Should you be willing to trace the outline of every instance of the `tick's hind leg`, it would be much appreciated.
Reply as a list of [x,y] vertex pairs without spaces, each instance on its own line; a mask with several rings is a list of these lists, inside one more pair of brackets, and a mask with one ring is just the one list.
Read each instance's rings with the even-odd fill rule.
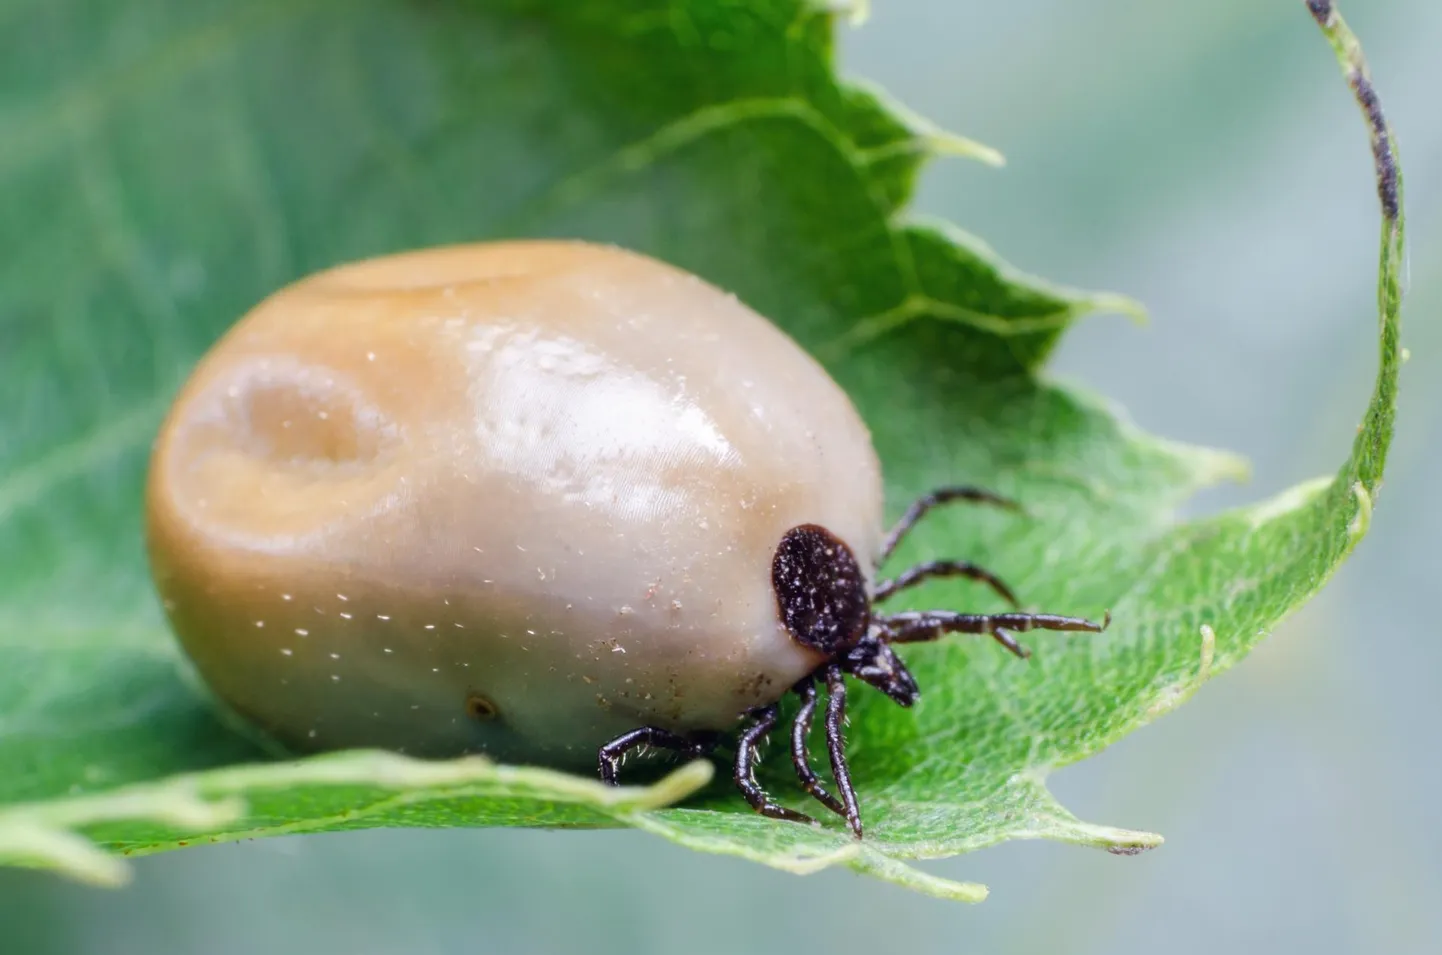
[[990,504],[1013,510],[1021,510],[1016,502],[989,491],[972,487],[952,486],[939,488],[917,499],[898,522],[884,538],[878,563],[884,562],[896,548],[904,537],[922,518],[931,509],[941,504],[962,500]]
[[945,577],[961,577],[984,583],[1014,607],[1019,608],[1021,604],[1011,589],[998,577],[985,569],[966,561],[935,560],[919,564],[904,571],[896,577],[881,581],[877,584],[873,598],[874,602],[880,602],[907,588],[917,585],[929,579]]
[[834,663],[826,667],[826,678],[828,689],[828,706],[826,718],[826,732],[830,762],[845,809],[843,814],[856,837],[862,839],[863,832],[858,803],[844,751],[844,724],[846,697],[845,678],[840,666]]
[[846,807],[826,790],[810,764],[807,741],[818,700],[815,682],[809,675],[793,688],[801,698],[802,702],[793,722],[791,739],[793,764],[803,788],[833,813],[846,817]]
[[645,726],[630,731],[603,745],[598,752],[599,771],[602,782],[616,786],[620,761],[630,751],[647,745],[672,750],[682,755],[697,758],[704,756],[715,748],[718,740],[715,734],[696,734],[685,736],[654,726]]
[[734,767],[734,779],[738,788],[747,801],[757,812],[772,818],[804,823],[815,823],[812,818],[772,802],[755,778],[758,743],[773,729],[778,719],[779,705],[773,704],[752,712],[753,723],[739,734]]

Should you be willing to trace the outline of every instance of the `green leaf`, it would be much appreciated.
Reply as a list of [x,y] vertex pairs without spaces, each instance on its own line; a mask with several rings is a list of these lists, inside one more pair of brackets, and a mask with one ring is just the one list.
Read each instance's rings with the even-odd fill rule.
[[[144,854],[199,841],[386,825],[636,826],[688,845],[800,872],[839,863],[940,896],[976,901],[986,889],[920,874],[904,860],[952,855],[1013,838],[1050,838],[1131,853],[1159,844],[1160,836],[1080,822],[1048,793],[1046,777],[1181,704],[1204,680],[1239,661],[1274,624],[1317,590],[1365,532],[1391,433],[1397,371],[1401,227],[1390,139],[1377,110],[1367,113],[1384,185],[1380,375],[1352,455],[1336,474],[1250,508],[1182,525],[1173,514],[1197,488],[1242,470],[1234,457],[1147,437],[1097,399],[1044,381],[1038,369],[1068,321],[1097,309],[1138,311],[1127,299],[1057,288],[1012,270],[975,239],[903,213],[920,165],[939,152],[997,159],[833,74],[834,5],[787,0],[578,0],[565,4],[133,0],[125,5],[3,0],[0,4],[0,477],[0,862],[53,868],[101,882],[124,876],[110,850]],[[859,404],[885,464],[890,515],[930,486],[967,481],[1019,498],[1027,515],[944,509],[910,538],[896,565],[927,556],[965,556],[997,570],[1033,605],[1072,615],[1113,611],[1116,623],[1102,636],[1036,634],[1027,664],[978,639],[905,648],[925,695],[910,712],[871,692],[854,693],[849,749],[869,835],[856,843],[834,818],[818,829],[762,819],[747,808],[706,763],[681,768],[649,789],[608,790],[591,780],[479,760],[427,764],[369,751],[274,763],[218,715],[186,673],[151,591],[141,543],[141,494],[149,441],[171,396],[204,348],[263,295],[318,268],[363,256],[445,242],[531,235],[609,240],[658,256],[733,290],[816,353]],[[1365,105],[1369,88],[1356,44],[1326,2],[1309,2]],[[996,599],[962,583],[915,590],[914,605],[990,610]],[[763,777],[779,800],[807,804],[780,757]]]

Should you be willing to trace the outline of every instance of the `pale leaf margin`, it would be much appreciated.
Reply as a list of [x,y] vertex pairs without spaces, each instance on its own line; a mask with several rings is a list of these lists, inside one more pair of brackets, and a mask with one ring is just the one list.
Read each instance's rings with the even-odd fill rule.
[[[178,836],[204,831],[203,841],[216,843],[283,833],[286,827],[249,825],[247,800],[263,792],[343,786],[358,789],[345,813],[345,822],[358,825],[368,815],[429,802],[505,798],[533,804],[586,806],[603,820],[622,825],[638,814],[685,799],[709,783],[715,768],[707,761],[693,761],[647,787],[612,787],[597,781],[542,768],[504,766],[476,755],[448,761],[425,761],[381,751],[353,750],[309,759],[205,771],[101,793],[6,807],[0,811],[0,864],[50,869],[79,881],[104,887],[126,884],[130,870],[121,858],[98,847],[81,832],[110,822],[151,821],[177,834],[177,839],[138,848],[128,854],[141,855],[186,844]],[[316,827],[310,819],[300,831]]]

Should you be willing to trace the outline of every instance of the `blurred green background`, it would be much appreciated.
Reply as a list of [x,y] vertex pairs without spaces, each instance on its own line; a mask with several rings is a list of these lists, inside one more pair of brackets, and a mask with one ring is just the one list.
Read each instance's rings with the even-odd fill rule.
[[[1411,348],[1388,484],[1369,539],[1329,588],[1240,668],[1209,685],[1176,714],[1052,780],[1058,796],[1084,819],[1161,831],[1169,840],[1161,850],[1132,859],[1062,845],[1015,843],[930,866],[943,876],[988,882],[994,893],[980,908],[941,902],[839,871],[799,879],[734,859],[702,856],[635,832],[376,831],[198,848],[139,861],[135,885],[121,893],[85,889],[45,876],[0,870],[0,953],[476,952],[794,951],[869,952],[1434,952],[1442,950],[1442,817],[1432,808],[1442,777],[1436,734],[1442,727],[1442,643],[1427,588],[1439,567],[1442,511],[1429,497],[1427,475],[1442,472],[1442,332],[1430,319],[1442,306],[1442,6],[1428,0],[1358,1],[1343,9],[1362,38],[1403,150],[1412,252],[1404,342]],[[1051,370],[1118,400],[1148,431],[1243,452],[1256,466],[1251,483],[1211,491],[1192,507],[1201,512],[1253,500],[1335,467],[1344,457],[1375,372],[1374,291],[1378,218],[1364,131],[1323,41],[1296,0],[1189,2],[877,0],[870,23],[842,34],[843,72],[878,83],[923,115],[1003,149],[1011,163],[1003,172],[954,161],[930,169],[916,207],[977,233],[1022,268],[1062,282],[1133,293],[1153,310],[1150,328],[1099,317],[1074,328]]]

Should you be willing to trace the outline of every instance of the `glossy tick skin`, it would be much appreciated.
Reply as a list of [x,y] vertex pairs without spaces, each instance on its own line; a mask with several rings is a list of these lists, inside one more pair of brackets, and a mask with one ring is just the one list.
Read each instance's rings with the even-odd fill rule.
[[[881,532],[881,471],[867,431],[846,395],[796,343],[733,297],[673,267],[620,249],[577,242],[535,241],[435,248],[352,264],[313,275],[262,301],[204,357],[176,399],[154,446],[147,492],[148,542],[155,581],[173,628],[199,673],[225,705],[293,751],[373,746],[434,757],[481,751],[504,761],[595,767],[611,783],[625,754],[646,745],[697,757],[734,740],[734,780],[750,804],[768,817],[812,821],[773,802],[754,779],[759,744],[780,720],[778,702],[793,691],[802,701],[791,728],[791,753],[803,789],[862,833],[842,734],[848,674],[910,707],[919,689],[892,646],[957,633],[987,633],[1023,656],[1011,633],[1035,628],[1098,631],[1104,624],[1044,614],[877,613],[874,603],[934,576],[962,576],[987,584],[1015,605],[1010,589],[987,571],[960,561],[934,561],[878,582],[875,570],[930,507],[954,499],[1009,504],[985,491],[946,488],[917,502],[889,535]],[[822,694],[834,796],[811,767],[806,740]]]

